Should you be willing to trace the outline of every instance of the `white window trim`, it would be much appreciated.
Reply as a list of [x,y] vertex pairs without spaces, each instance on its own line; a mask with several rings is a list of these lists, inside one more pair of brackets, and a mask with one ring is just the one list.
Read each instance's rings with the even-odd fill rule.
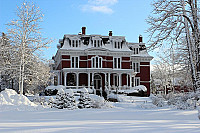
[[[79,56],[71,56],[71,68],[79,68]],[[76,61],[76,57],[78,57],[78,67],[72,67],[72,58],[74,58],[75,59],[74,62],[74,66],[76,66]]]
[[[121,57],[117,57],[113,57],[113,68],[116,69],[121,69],[122,59]],[[117,60],[116,65],[117,63],[117,68],[115,68],[115,58],[117,59],[116,62]],[[119,65],[118,59],[120,59],[120,68],[118,68],[118,63]]]
[[[94,56],[94,57],[91,58],[91,67],[94,68],[102,68],[103,66],[102,62],[103,64],[103,58],[98,56]],[[98,58],[98,67],[96,67],[96,57]],[[101,60],[101,66],[100,63],[100,58]],[[93,61],[94,58],[94,62]],[[94,67],[93,65],[94,64]]]
[[[134,70],[134,72],[140,73],[140,62],[132,62],[132,68]],[[138,63],[138,72],[136,71],[136,63]],[[135,66],[135,69],[134,69],[134,66]],[[135,65],[134,65],[135,64]]]
[[[140,85],[140,77],[135,77],[135,81],[134,80],[135,86],[136,86]],[[136,84],[137,82],[136,81],[139,80],[139,84],[138,85]]]

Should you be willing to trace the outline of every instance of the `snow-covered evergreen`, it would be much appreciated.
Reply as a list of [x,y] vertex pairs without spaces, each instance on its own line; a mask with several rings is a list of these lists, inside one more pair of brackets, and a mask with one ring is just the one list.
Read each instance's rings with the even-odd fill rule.
[[91,108],[92,106],[92,101],[89,95],[89,94],[85,88],[84,90],[86,91],[81,91],[80,97],[79,100],[78,108],[82,109],[83,108]]
[[56,96],[55,102],[53,106],[54,107],[60,109],[66,108],[72,110],[77,108],[76,105],[75,99],[73,95],[74,94],[68,91],[61,90],[59,91],[58,92]]

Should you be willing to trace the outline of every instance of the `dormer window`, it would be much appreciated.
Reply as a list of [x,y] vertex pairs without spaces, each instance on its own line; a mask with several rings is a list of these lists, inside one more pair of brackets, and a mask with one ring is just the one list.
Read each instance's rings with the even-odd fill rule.
[[[80,41],[81,40],[77,41],[79,40],[71,40],[70,46],[73,47],[79,47]],[[79,41],[79,45],[78,43]]]
[[139,54],[139,48],[133,48],[133,53],[135,54]]
[[114,44],[114,48],[121,49],[122,47],[122,42],[118,41],[119,42],[115,41]]

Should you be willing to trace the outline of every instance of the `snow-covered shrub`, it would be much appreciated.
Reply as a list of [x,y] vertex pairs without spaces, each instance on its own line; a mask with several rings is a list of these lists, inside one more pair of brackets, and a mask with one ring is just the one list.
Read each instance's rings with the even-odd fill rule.
[[91,108],[92,106],[92,101],[87,90],[88,89],[83,88],[83,90],[81,92],[78,105],[78,108],[82,109],[83,108]]
[[33,101],[35,104],[44,105],[45,103],[45,98],[43,96],[39,96],[39,94],[36,94],[33,99]]
[[53,107],[60,109],[66,108],[72,110],[77,108],[76,106],[75,99],[73,95],[73,91],[69,90],[65,91],[62,89],[60,89],[57,94],[56,97],[56,99],[54,103]]
[[168,99],[168,105],[170,105],[177,109],[183,109],[181,110],[190,109],[195,109],[196,107],[196,100],[194,99],[196,96],[196,94],[195,93],[191,93],[185,94],[184,93],[174,94],[171,93]]
[[92,104],[93,108],[112,108],[113,107],[111,103],[106,101],[104,98],[96,95],[91,94],[90,96],[92,100]]
[[52,97],[50,97],[48,101],[48,105],[52,108],[55,102],[55,99]]
[[163,97],[160,95],[154,96],[156,95],[151,94],[150,97],[152,99],[152,103],[157,106],[159,107],[163,107],[165,105],[164,102],[165,101]]

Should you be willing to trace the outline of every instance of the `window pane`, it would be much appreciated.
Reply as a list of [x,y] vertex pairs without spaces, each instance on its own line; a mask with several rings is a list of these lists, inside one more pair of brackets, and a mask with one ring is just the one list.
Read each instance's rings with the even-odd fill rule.
[[72,68],[74,68],[74,57],[72,57]]
[[78,41],[76,39],[76,47],[78,47]]
[[76,68],[78,68],[78,57],[76,57]]
[[120,68],[120,64],[121,64],[120,58],[118,58],[118,68]]
[[136,73],[135,64],[135,63],[133,63],[133,69]]
[[96,57],[96,68],[98,68],[98,57]]
[[92,59],[92,66],[94,69],[95,65],[95,61],[93,57]]
[[114,58],[114,68],[117,68],[117,58]]
[[102,61],[100,57],[99,60],[99,67],[102,68],[102,62],[100,61]]

